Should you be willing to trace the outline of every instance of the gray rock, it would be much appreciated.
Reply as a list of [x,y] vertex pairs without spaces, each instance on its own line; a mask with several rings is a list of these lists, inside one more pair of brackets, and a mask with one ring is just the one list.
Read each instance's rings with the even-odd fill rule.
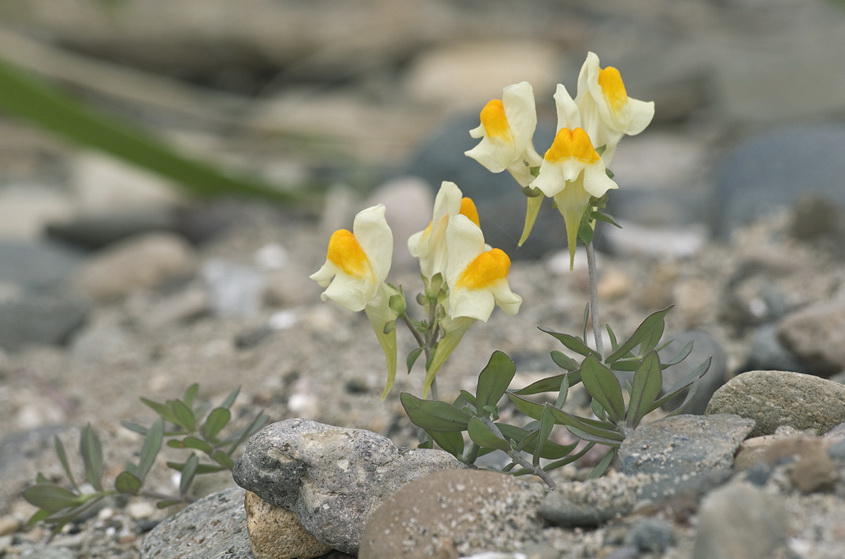
[[251,438],[243,455],[234,468],[233,475],[238,485],[257,494],[266,502],[296,513],[305,529],[330,548],[356,554],[364,524],[383,501],[410,481],[436,471],[464,467],[454,457],[442,451],[430,449],[400,450],[388,439],[370,431],[340,428],[302,419],[290,419],[269,425]]
[[666,418],[641,426],[632,432],[620,446],[618,455],[620,471],[630,475],[638,473],[659,475],[663,482],[657,486],[653,486],[646,491],[648,497],[659,489],[664,495],[668,486],[676,492],[694,489],[701,479],[718,471],[730,470],[733,465],[734,454],[754,426],[753,421],[734,415],[715,415],[705,416],[679,415]]
[[431,557],[457,557],[493,549],[500,551],[512,551],[517,542],[539,541],[543,525],[536,521],[533,512],[539,503],[543,490],[541,486],[520,481],[510,475],[489,471],[467,469],[437,472],[408,484],[387,500],[372,515],[361,538],[359,559],[379,559],[389,557],[416,559]]
[[810,367],[811,373],[825,377],[845,370],[845,302],[832,303],[823,301],[789,314],[779,322],[777,329],[778,337],[784,346]]
[[0,284],[15,284],[26,290],[44,291],[60,288],[82,263],[84,259],[84,254],[57,243],[16,240],[1,240],[0,245]]
[[662,553],[675,542],[675,537],[672,525],[666,520],[659,518],[643,518],[634,523],[624,538],[624,544],[635,548],[641,552]]
[[777,496],[768,494],[762,490],[743,483],[732,483],[709,494],[703,501],[698,518],[698,527],[694,546],[693,559],[759,559],[773,557],[777,550],[784,547],[789,530],[788,518],[783,504]]
[[845,191],[842,187],[841,177],[845,175],[845,125],[813,125],[787,128],[749,139],[730,151],[718,165],[715,172],[717,186],[716,205],[713,209],[715,231],[721,238],[727,238],[732,231],[779,208],[791,207],[801,196],[813,193],[823,196],[840,205],[845,204]]
[[245,559],[253,557],[247,533],[246,516],[244,505],[244,491],[236,486],[205,497],[163,521],[147,534],[140,546],[140,559]]
[[27,291],[13,296],[0,302],[0,347],[10,350],[18,350],[30,344],[60,345],[66,342],[72,334],[82,326],[89,312],[88,303],[72,293],[39,293]]
[[[710,399],[715,391],[727,381],[727,353],[719,342],[708,332],[701,330],[688,331],[675,336],[670,344],[660,352],[661,361],[665,362],[675,356],[688,342],[693,342],[693,349],[684,361],[668,368],[663,371],[663,387],[664,393],[691,376],[703,361],[711,358],[710,367],[703,377],[694,386],[695,391],[684,411],[689,414],[703,414]],[[682,394],[664,405],[663,409],[669,411],[676,409],[680,406],[686,395]]]
[[787,425],[799,430],[814,429],[821,435],[845,420],[845,385],[814,376],[784,371],[749,371],[733,378],[714,394],[706,410],[706,414],[735,414],[754,420],[755,424],[749,436],[769,435],[774,433],[779,426]]
[[264,277],[258,270],[253,267],[221,259],[212,259],[202,265],[202,276],[208,288],[210,297],[210,306],[219,316],[228,317],[248,317],[256,314],[261,307],[264,291]]
[[757,328],[753,336],[749,353],[744,366],[744,370],[784,370],[802,373],[810,373],[809,367],[798,360],[796,356],[781,343],[777,333],[777,327],[772,324],[766,324]]
[[164,206],[149,205],[119,210],[102,211],[102,213],[86,212],[69,219],[48,224],[46,231],[47,235],[57,240],[90,249],[99,249],[116,242],[153,231],[163,231],[176,232],[179,218],[172,209]]

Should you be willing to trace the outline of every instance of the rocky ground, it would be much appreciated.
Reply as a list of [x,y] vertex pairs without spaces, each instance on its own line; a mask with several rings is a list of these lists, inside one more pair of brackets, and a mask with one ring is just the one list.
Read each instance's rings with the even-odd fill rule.
[[[742,556],[842,557],[845,525],[845,465],[834,425],[845,421],[842,401],[826,382],[845,369],[844,154],[845,87],[832,67],[845,41],[843,8],[837,2],[691,2],[612,2],[589,8],[568,2],[538,2],[529,9],[506,4],[372,1],[354,9],[335,1],[290,5],[263,1],[235,11],[224,2],[196,3],[187,14],[166,2],[127,2],[110,15],[87,1],[62,16],[34,1],[26,12],[6,10],[0,41],[20,52],[21,62],[62,81],[90,99],[155,128],[193,153],[291,185],[331,185],[320,205],[290,208],[243,200],[190,201],[153,179],[93,154],[78,152],[10,118],[2,121],[0,173],[0,557],[141,557],[148,533],[174,510],[159,511],[148,500],[114,501],[50,540],[47,527],[22,525],[35,510],[19,494],[40,473],[59,481],[62,472],[52,447],[54,434],[64,440],[76,472],[78,430],[89,422],[102,438],[109,478],[135,456],[142,442],[119,421],[151,422],[154,414],[138,398],[173,399],[197,381],[201,398],[217,403],[238,385],[242,389],[232,411],[240,425],[262,410],[274,421],[296,417],[383,434],[399,446],[415,446],[416,436],[396,397],[400,391],[420,392],[422,374],[399,375],[393,394],[382,403],[383,357],[364,318],[319,301],[320,289],[306,278],[324,262],[327,236],[365,206],[384,200],[399,244],[427,222],[434,187],[448,178],[477,200],[489,243],[509,250],[521,229],[522,196],[506,177],[492,176],[463,155],[480,105],[510,83],[526,79],[536,86],[541,119],[553,119],[550,95],[556,82],[571,84],[588,49],[621,70],[632,96],[657,102],[657,116],[649,131],[621,143],[613,169],[621,186],[612,208],[625,228],[599,239],[603,320],[628,333],[649,313],[672,304],[666,333],[697,336],[699,350],[715,359],[707,395],[744,370],[778,370],[813,374],[811,385],[789,398],[775,390],[760,401],[784,400],[779,418],[754,433],[734,424],[721,431],[730,440],[772,433],[801,447],[770,451],[768,471],[747,489],[718,493],[718,484],[696,486],[696,498],[667,507],[615,510],[625,521],[568,529],[549,511],[530,533],[537,557],[690,557],[700,527],[719,536],[713,520],[748,503],[746,518],[770,507],[781,512],[756,527],[764,543]],[[550,210],[523,251],[515,252],[510,285],[526,302],[516,318],[495,313],[488,324],[476,326],[446,366],[439,382],[444,399],[475,386],[475,376],[495,348],[507,352],[519,367],[515,383],[526,384],[555,368],[547,355],[560,345],[535,327],[577,331],[588,291],[583,254],[571,273],[559,251],[563,228]],[[620,493],[631,494],[623,464],[603,487],[571,482],[585,473],[573,468],[559,474],[572,489],[598,495],[591,503],[606,512]],[[721,409],[766,423],[748,395],[779,385],[769,377]],[[397,254],[391,278],[411,293],[420,287],[407,255]],[[150,476],[151,488],[172,493],[174,481],[161,458]],[[198,489],[198,497],[232,486],[231,478],[222,475]],[[721,449],[712,469],[732,469],[734,448]],[[501,549],[480,544],[458,548],[461,554]],[[220,513],[201,512],[243,523],[230,506]],[[673,475],[690,474],[690,461],[677,460]],[[820,446],[833,462],[816,472]],[[115,81],[115,62],[134,72]],[[802,423],[808,415],[827,417],[827,422]],[[811,462],[776,458],[777,452]],[[538,510],[529,490],[526,507]]]

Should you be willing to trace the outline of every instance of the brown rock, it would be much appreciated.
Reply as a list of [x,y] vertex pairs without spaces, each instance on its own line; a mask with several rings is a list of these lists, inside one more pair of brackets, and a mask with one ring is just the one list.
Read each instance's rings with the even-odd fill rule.
[[247,518],[247,526],[252,552],[256,559],[308,559],[326,554],[332,549],[323,544],[303,528],[296,514],[285,509],[271,505],[252,492],[246,490],[244,502]]
[[780,321],[777,331],[780,341],[803,362],[812,367],[812,372],[820,376],[828,377],[845,369],[845,302],[834,303],[824,302],[815,304],[790,314]]

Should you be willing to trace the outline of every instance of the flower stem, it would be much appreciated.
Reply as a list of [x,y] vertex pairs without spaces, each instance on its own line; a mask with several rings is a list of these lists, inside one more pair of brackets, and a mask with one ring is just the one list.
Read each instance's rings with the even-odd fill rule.
[[598,295],[598,285],[596,259],[594,247],[591,241],[586,247],[590,293],[590,313],[596,350],[600,355],[604,356],[603,345],[603,340],[601,332],[601,326],[599,318]]

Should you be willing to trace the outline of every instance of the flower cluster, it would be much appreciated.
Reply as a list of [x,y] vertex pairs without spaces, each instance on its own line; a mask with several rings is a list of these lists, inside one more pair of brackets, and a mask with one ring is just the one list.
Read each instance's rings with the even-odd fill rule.
[[501,100],[492,100],[481,110],[479,126],[469,132],[472,137],[481,139],[480,144],[465,153],[494,173],[509,171],[528,196],[525,226],[519,245],[525,242],[534,224],[544,196],[553,198],[565,222],[571,266],[581,223],[598,200],[610,190],[619,188],[607,170],[622,136],[640,134],[648,125],[654,116],[654,103],[629,98],[619,71],[614,67],[601,68],[598,56],[589,52],[579,74],[577,96],[573,99],[565,87],[559,84],[554,96],[557,112],[557,132],[552,144],[541,158],[533,147],[533,136],[537,121],[533,90],[530,84],[524,82],[506,87]]
[[422,351],[426,356],[426,373],[423,394],[432,386],[436,374],[470,327],[479,320],[486,322],[497,304],[508,314],[516,314],[523,300],[511,291],[507,278],[511,261],[504,251],[486,245],[475,205],[470,198],[464,197],[455,183],[444,181],[435,199],[433,217],[428,226],[408,239],[409,252],[419,260],[425,290],[416,299],[427,311],[424,320],[413,320],[408,314],[403,290],[387,283],[393,249],[393,236],[385,217],[385,206],[379,205],[361,211],[355,218],[352,232],[341,228],[330,237],[326,262],[311,278],[326,289],[320,297],[332,300],[348,310],[365,312],[385,354],[388,367],[388,377],[383,397],[390,391],[395,378],[397,363],[395,322],[400,319],[410,327],[420,347],[408,358],[409,370]]

